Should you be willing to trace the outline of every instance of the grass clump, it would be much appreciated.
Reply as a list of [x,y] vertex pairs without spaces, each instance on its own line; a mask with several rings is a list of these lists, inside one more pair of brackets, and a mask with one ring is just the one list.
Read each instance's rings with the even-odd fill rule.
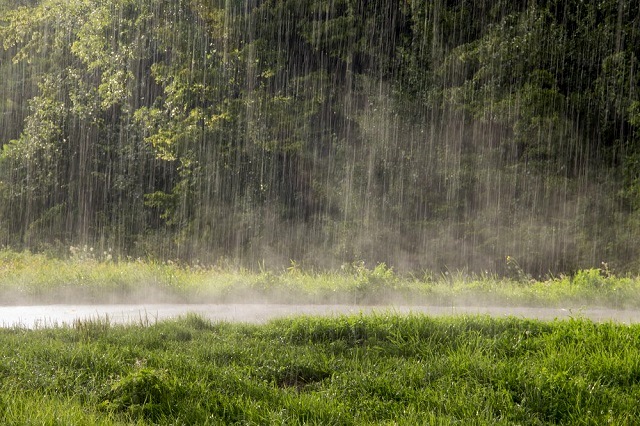
[[146,420],[157,421],[161,418],[167,418],[171,415],[174,401],[178,398],[176,385],[166,372],[148,368],[140,368],[114,381],[98,408],[110,411],[127,413],[131,418],[142,418]]

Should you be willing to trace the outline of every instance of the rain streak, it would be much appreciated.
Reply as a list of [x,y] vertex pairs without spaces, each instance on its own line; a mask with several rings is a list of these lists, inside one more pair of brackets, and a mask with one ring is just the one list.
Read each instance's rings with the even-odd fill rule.
[[72,249],[92,248],[98,257],[152,259],[276,268],[294,263],[308,269],[332,269],[355,262],[385,264],[401,272],[422,271],[512,274],[514,270],[535,277],[606,266],[621,272],[638,271],[640,255],[640,72],[640,4],[634,0],[575,1],[275,0],[1,0],[0,15],[0,247],[65,255]]

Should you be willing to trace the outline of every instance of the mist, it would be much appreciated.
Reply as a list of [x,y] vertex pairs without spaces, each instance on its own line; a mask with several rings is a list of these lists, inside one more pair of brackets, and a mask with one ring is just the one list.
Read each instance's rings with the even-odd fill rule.
[[384,263],[398,272],[455,271],[509,275],[514,268],[536,277],[605,265],[620,273],[638,273],[640,229],[639,91],[640,5],[632,0],[507,2],[308,0],[257,1],[36,0],[0,4],[0,246],[67,256],[71,247],[87,246],[120,260],[128,257],[278,269],[294,263],[310,270],[334,270],[352,262]]

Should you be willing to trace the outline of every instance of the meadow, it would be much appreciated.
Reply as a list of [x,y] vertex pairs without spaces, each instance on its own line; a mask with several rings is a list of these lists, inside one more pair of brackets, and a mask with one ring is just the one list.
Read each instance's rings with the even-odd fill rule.
[[510,318],[496,319],[482,316],[439,318],[417,315],[360,315],[325,318],[303,317],[278,320],[262,325],[212,323],[192,315],[177,320],[124,326],[109,324],[108,319],[77,322],[70,326],[33,330],[16,328],[0,330],[0,416],[4,424],[96,424],[101,425],[144,424],[312,424],[325,425],[392,424],[408,425],[425,424],[532,424],[633,424],[640,416],[640,326],[593,322],[579,318],[548,322]]
[[462,271],[426,272],[407,275],[397,273],[385,264],[367,265],[362,262],[346,264],[336,271],[320,271],[306,270],[294,262],[286,270],[270,270],[259,265],[253,270],[237,267],[231,264],[203,265],[195,261],[189,264],[145,259],[114,259],[108,252],[96,253],[92,248],[72,248],[70,256],[62,257],[0,249],[0,300],[3,305],[62,303],[157,302],[206,303],[240,303],[249,302],[310,304],[399,305],[455,305],[550,307],[602,307],[618,309],[640,309],[640,278],[636,276],[617,276],[604,264],[599,268],[580,270],[570,275],[549,276],[534,279],[523,272],[513,258],[506,258],[508,275],[500,276],[489,274],[469,274]]
[[[245,424],[335,424],[488,424],[633,424],[640,414],[640,325],[592,322],[577,315],[568,320],[545,321],[481,316],[434,317],[393,313],[326,317],[292,317],[258,325],[209,321],[193,314],[176,320],[156,322],[141,317],[138,324],[112,324],[107,317],[42,329],[0,328],[0,418],[4,424],[56,425],[61,424]],[[6,250],[0,251],[0,292],[2,304],[129,301],[238,302],[249,300],[269,303],[444,304],[453,303],[534,306],[577,305],[640,308],[639,279],[632,277],[617,277],[606,268],[579,271],[573,275],[533,280],[514,265],[512,276],[470,275],[461,272],[402,276],[383,264],[368,267],[359,261],[332,272],[305,271],[294,263],[283,271],[249,270],[222,265],[212,266],[134,259],[112,259],[109,254],[82,248],[65,258]]]

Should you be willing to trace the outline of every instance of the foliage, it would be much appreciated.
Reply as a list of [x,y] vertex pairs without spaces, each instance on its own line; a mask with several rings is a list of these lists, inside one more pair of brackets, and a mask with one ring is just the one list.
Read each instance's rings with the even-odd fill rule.
[[508,274],[503,261],[507,254],[518,259],[522,271],[533,276],[597,267],[603,260],[624,271],[638,271],[639,153],[639,109],[640,6],[632,0],[507,2],[357,1],[264,1],[37,0],[0,3],[0,77],[0,244],[42,251],[54,246],[92,246],[122,255],[215,262],[223,256],[247,266],[266,260],[276,268],[295,261],[329,269],[360,259],[406,271],[460,269]]

